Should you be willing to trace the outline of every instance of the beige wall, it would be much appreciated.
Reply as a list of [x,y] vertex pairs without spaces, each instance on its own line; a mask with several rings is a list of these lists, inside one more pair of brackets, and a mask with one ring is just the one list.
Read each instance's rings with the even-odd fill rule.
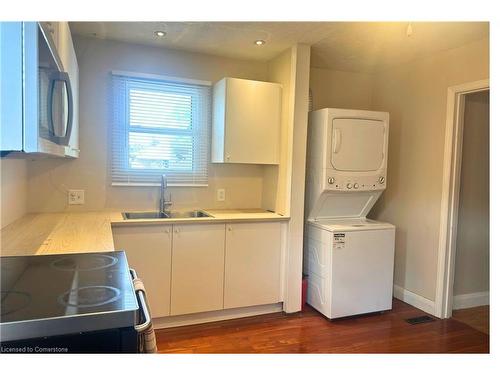
[[[111,69],[142,72],[213,81],[214,82],[226,76],[262,80],[267,80],[267,63],[243,61],[199,54],[90,38],[75,37],[75,44],[80,72],[80,139],[81,157],[76,160],[41,160],[28,163],[29,191],[28,210],[34,212],[73,210],[128,209],[153,209],[157,203],[160,189],[148,187],[111,187],[108,177],[109,150],[110,140],[108,135],[110,106],[108,98]],[[248,208],[261,206],[264,167],[252,165],[215,165],[209,164],[209,186],[193,188],[171,188],[174,205],[173,209],[190,207],[213,208],[235,207]],[[86,203],[82,206],[67,206],[66,189],[84,189]],[[218,188],[226,188],[226,202],[216,202],[216,192]]]
[[395,284],[432,301],[435,299],[442,180],[447,91],[448,86],[489,78],[489,40],[485,39],[408,63],[388,69],[375,75],[372,99],[372,109],[390,112],[390,127],[387,188],[372,212],[372,217],[393,223],[397,226],[396,239]]
[[24,215],[27,211],[27,161],[20,159],[12,159],[8,157],[0,158],[0,171],[1,175],[0,184],[1,197],[0,204],[0,210],[1,214],[0,223],[0,229]]
[[301,307],[301,287],[303,256],[304,203],[305,191],[305,173],[307,136],[310,59],[310,46],[299,44],[292,48],[292,75],[290,83],[291,93],[289,112],[293,126],[288,136],[291,146],[291,154],[288,160],[289,180],[289,192],[290,215],[288,239],[288,251],[285,258],[287,277],[285,285],[285,311],[289,313],[299,311]]
[[263,187],[263,198],[262,200],[263,208],[285,215],[289,215],[290,199],[289,185],[290,175],[289,160],[291,160],[291,141],[288,136],[292,133],[293,124],[290,117],[290,101],[294,99],[291,95],[292,55],[292,49],[290,48],[269,62],[269,69],[268,78],[270,82],[280,83],[282,86],[282,94],[280,148],[280,166],[265,166],[265,171]]
[[338,71],[328,69],[316,68],[310,68],[310,87],[313,97],[313,110],[324,108],[337,108],[358,109],[367,110],[371,109],[373,80],[373,75],[365,73],[358,73]]
[[280,153],[280,166],[265,166],[265,172],[263,194],[263,207],[285,215],[290,215],[290,220],[283,235],[285,243],[284,276],[285,281],[284,290],[284,310],[288,313],[300,311],[301,305],[301,292],[303,241],[305,167],[307,125],[307,120],[310,60],[310,46],[299,44],[287,50],[269,62],[269,81],[282,84],[282,118]]
[[456,248],[456,260],[453,293],[457,295],[489,291],[489,123],[489,90],[477,93],[466,95],[465,106],[461,174],[460,191]]

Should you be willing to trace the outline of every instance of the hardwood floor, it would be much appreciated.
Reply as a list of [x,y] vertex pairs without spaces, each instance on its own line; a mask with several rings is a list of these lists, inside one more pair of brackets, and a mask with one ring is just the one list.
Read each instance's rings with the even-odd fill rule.
[[166,353],[489,353],[489,336],[455,319],[449,319],[414,325],[408,324],[405,319],[426,314],[421,311],[398,300],[394,300],[392,311],[330,321],[308,306],[305,312],[289,315],[281,313],[182,327],[157,330],[156,335],[159,352]]
[[489,334],[489,306],[479,306],[475,307],[466,309],[454,310],[452,314],[452,318],[468,325],[484,333]]

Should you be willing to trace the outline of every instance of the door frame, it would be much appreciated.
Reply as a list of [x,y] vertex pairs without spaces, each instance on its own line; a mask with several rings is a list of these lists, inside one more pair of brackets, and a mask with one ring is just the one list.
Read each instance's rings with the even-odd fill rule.
[[443,171],[440,225],[436,287],[435,316],[442,318],[448,318],[452,316],[453,300],[453,287],[455,267],[456,244],[461,170],[465,95],[490,89],[489,79],[448,87],[447,108]]

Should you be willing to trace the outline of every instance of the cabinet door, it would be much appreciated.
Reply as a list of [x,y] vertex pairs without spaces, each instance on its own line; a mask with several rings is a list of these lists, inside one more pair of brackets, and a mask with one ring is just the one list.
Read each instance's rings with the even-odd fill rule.
[[224,291],[224,308],[231,308],[265,304],[280,302],[281,268],[281,236],[280,223],[241,223],[237,224],[228,224],[226,230],[225,284]]
[[177,315],[223,309],[224,259],[225,224],[187,224],[185,225],[174,225],[172,263],[171,315]]
[[279,164],[280,131],[281,123],[281,85],[274,83],[231,78],[226,78],[215,85],[214,90],[214,131],[212,139],[212,161],[228,163],[270,164]]
[[279,145],[281,102],[281,88],[278,84],[256,81],[236,79],[228,79],[226,91],[226,137],[225,141],[226,161],[236,163],[279,164]]
[[171,273],[172,225],[160,225],[150,226],[140,225],[134,226],[126,225],[128,226],[113,227],[113,236],[115,249],[120,250],[125,250],[129,266],[137,271],[139,277],[144,283],[152,315],[154,318],[168,316],[170,312],[170,291]]
[[68,145],[65,150],[66,156],[77,157],[79,156],[79,70],[71,34],[68,22],[58,22],[58,50],[64,69],[68,74],[70,79],[72,89],[73,101],[73,114],[72,119],[73,123],[71,136]]

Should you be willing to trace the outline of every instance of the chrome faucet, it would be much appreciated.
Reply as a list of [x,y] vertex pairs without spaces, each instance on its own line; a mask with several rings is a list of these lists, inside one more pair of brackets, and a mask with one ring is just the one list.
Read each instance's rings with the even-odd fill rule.
[[172,205],[171,197],[171,193],[169,193],[169,198],[167,202],[165,199],[165,193],[167,189],[167,177],[164,173],[161,177],[160,199],[159,204],[159,212],[162,213],[168,212],[170,208]]

